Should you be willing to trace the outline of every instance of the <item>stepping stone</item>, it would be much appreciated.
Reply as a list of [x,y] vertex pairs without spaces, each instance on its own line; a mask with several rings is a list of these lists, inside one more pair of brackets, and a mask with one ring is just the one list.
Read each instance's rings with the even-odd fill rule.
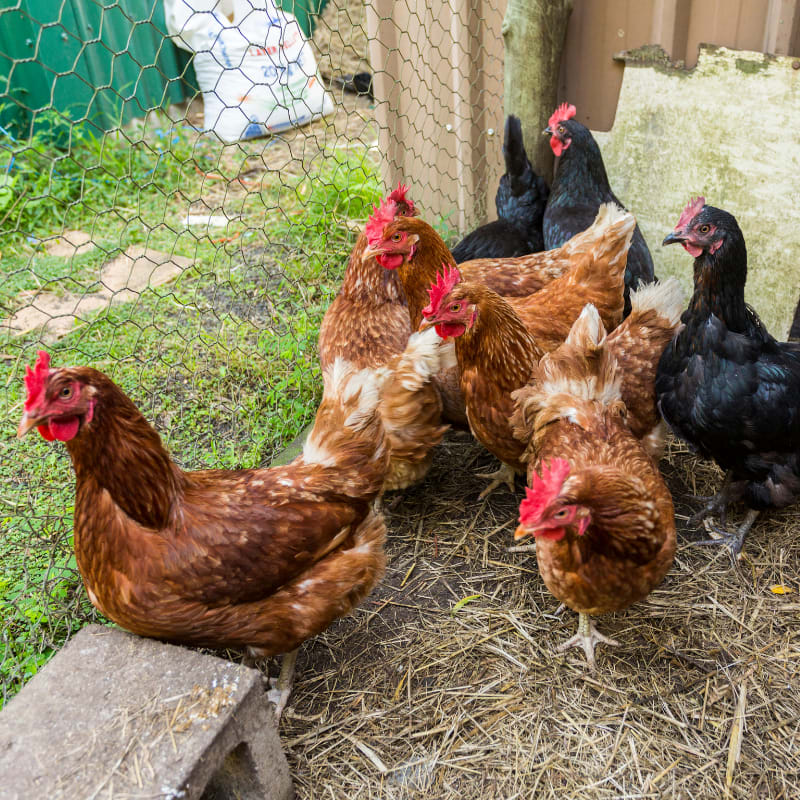
[[219,658],[133,635],[118,629],[92,625],[80,631],[4,708],[0,716],[0,796],[4,800],[100,798],[114,797],[180,800],[290,800],[294,796],[288,766],[279,741],[272,707],[267,701],[260,672]]

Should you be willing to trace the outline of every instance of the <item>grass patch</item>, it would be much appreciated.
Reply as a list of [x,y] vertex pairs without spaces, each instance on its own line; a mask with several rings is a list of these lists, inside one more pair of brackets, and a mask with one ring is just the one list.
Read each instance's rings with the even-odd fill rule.
[[[0,190],[0,242],[7,276],[0,293],[6,316],[19,304],[22,292],[88,293],[96,290],[101,265],[134,244],[190,258],[193,264],[174,282],[144,291],[134,302],[113,305],[84,319],[63,338],[47,345],[55,364],[89,364],[109,374],[124,389],[159,430],[178,463],[187,469],[265,466],[312,418],[321,389],[315,348],[319,324],[339,281],[354,239],[353,220],[363,220],[381,193],[376,168],[364,147],[293,162],[293,172],[270,163],[271,140],[230,147],[216,144],[187,128],[154,116],[99,140],[74,129],[67,151],[40,137],[25,143],[5,141],[0,148],[0,174],[7,176]],[[8,433],[0,442],[0,585],[2,702],[14,694],[79,627],[100,617],[87,600],[71,551],[74,475],[65,449],[32,435],[20,443],[13,438],[13,428],[22,410],[24,365],[34,361],[40,338],[35,332],[3,341],[0,379]],[[68,228],[89,231],[96,249],[65,260],[47,255],[39,242]],[[188,213],[224,214],[230,221],[224,228],[186,228],[184,220]]]

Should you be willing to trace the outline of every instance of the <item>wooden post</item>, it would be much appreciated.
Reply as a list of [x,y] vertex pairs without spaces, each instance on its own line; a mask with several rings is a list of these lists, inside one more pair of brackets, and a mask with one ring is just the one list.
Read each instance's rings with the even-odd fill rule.
[[535,170],[550,182],[553,171],[553,157],[547,138],[541,134],[556,105],[559,70],[569,16],[573,6],[573,0],[508,0],[502,31],[505,47],[504,75],[505,79],[504,100],[505,114],[516,114],[521,120],[526,150]]

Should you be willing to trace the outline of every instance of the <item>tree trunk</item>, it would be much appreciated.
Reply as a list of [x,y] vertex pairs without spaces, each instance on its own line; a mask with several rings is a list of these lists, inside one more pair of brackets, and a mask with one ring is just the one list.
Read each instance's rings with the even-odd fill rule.
[[504,74],[504,105],[506,115],[513,114],[520,117],[527,154],[535,170],[549,182],[552,178],[554,158],[547,137],[541,135],[556,105],[559,70],[569,16],[573,6],[573,0],[509,0],[502,27],[505,49]]

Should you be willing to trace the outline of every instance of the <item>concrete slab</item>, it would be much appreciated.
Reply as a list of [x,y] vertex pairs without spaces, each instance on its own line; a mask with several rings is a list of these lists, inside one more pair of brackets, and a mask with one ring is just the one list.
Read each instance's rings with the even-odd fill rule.
[[614,192],[636,216],[654,259],[656,274],[661,278],[676,276],[688,291],[692,285],[692,259],[681,247],[660,247],[691,196],[704,195],[708,204],[725,209],[736,217],[745,236],[748,253],[748,278],[745,295],[775,337],[786,337],[800,290],[797,254],[800,250],[800,141],[800,72],[798,59],[702,45],[697,66],[691,70],[672,67],[664,52],[652,47],[632,52],[627,58],[613,130],[596,134]]
[[287,465],[302,453],[303,447],[308,436],[313,428],[314,422],[312,421],[270,462],[270,467]]
[[95,625],[83,629],[0,712],[0,799],[5,800],[70,800],[112,797],[188,800],[235,798],[246,800],[291,800],[293,793],[288,767],[279,740],[271,706],[267,703],[260,672],[222,659],[129,634],[121,630]]

